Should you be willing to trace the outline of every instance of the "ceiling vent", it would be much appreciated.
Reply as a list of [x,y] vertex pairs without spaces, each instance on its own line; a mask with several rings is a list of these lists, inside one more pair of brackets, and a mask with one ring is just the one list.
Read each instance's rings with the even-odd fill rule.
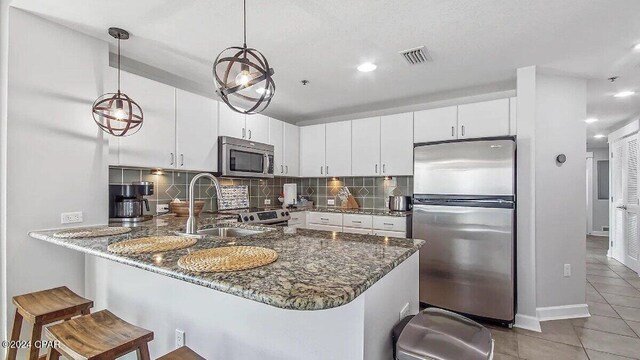
[[424,45],[419,47],[405,50],[400,52],[404,60],[410,65],[415,65],[433,61],[432,57],[429,54]]

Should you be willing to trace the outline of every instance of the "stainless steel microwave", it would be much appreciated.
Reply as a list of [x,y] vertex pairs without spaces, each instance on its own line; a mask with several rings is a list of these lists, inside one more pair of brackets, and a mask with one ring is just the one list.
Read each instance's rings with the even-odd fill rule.
[[225,136],[219,136],[219,150],[218,154],[219,160],[219,170],[224,177],[243,177],[274,178],[274,146],[267,144]]

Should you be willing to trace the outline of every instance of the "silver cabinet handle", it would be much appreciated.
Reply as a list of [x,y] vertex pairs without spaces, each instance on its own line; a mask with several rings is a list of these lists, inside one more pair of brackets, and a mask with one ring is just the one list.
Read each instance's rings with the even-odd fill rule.
[[627,207],[624,205],[620,206],[617,206],[616,208],[624,210],[627,210]]
[[377,175],[378,171],[378,164],[375,164],[375,172]]
[[172,151],[170,154],[170,165],[174,165],[175,159],[174,154]]
[[465,136],[465,127],[463,124],[461,128],[462,132],[462,136]]
[[392,226],[395,224],[391,223],[384,223],[382,224]]
[[284,173],[284,167],[285,166],[281,165],[281,174]]
[[288,174],[288,165],[285,165],[285,169],[286,169],[285,173]]
[[319,218],[323,221],[329,221],[329,219],[327,218]]
[[453,125],[451,128],[451,136],[454,137],[455,135],[454,136],[455,128]]
[[242,129],[242,138],[244,139],[246,136],[246,131],[244,127]]
[[324,167],[322,166],[320,167],[321,173],[322,175],[323,173]]
[[359,221],[352,221],[352,223],[360,224],[363,222]]
[[382,173],[386,173],[386,164],[383,164],[382,167]]
[[181,162],[180,166],[184,166],[184,154],[180,154]]
[[327,164],[326,169],[326,173],[328,176],[329,173],[329,169]]
[[251,130],[248,130],[248,133],[249,137],[247,138],[251,139],[252,135]]

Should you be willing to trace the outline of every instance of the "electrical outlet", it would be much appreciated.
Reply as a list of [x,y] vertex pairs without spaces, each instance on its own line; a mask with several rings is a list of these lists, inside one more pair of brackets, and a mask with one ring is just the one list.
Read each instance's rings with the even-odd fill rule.
[[178,348],[184,346],[185,346],[185,332],[182,330],[176,329],[175,338],[175,344],[176,348]]
[[407,316],[409,315],[409,303],[406,303],[400,311],[399,314],[399,320],[401,320]]
[[571,275],[571,265],[569,264],[564,264],[564,277],[570,277]]
[[335,199],[327,199],[327,205],[331,206],[335,206]]
[[271,205],[271,199],[265,199],[264,201],[264,205]]
[[161,214],[169,212],[169,204],[157,204],[156,207],[156,213]]
[[61,224],[79,223],[83,222],[83,212],[69,212],[67,213],[62,213],[61,216]]

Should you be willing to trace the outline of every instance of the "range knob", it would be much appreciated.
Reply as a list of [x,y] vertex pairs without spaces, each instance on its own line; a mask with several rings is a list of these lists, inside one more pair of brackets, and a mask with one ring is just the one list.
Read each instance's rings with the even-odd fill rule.
[[290,215],[288,211],[284,213],[286,214],[284,215],[289,216]]
[[285,216],[285,212],[283,212],[285,211],[281,212],[281,216]]
[[253,215],[251,215],[250,218],[251,221],[255,221],[253,220],[255,219]]
[[245,215],[243,219],[244,221],[245,222],[246,222],[250,219],[246,216]]

